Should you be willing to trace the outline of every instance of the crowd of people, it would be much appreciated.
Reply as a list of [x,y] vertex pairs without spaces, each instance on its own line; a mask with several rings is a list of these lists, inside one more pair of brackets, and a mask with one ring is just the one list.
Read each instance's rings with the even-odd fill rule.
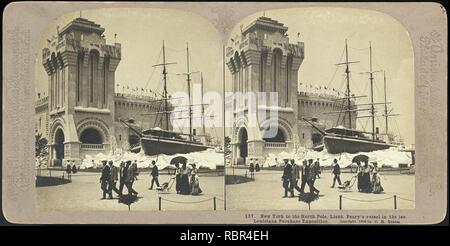
[[[284,190],[284,194],[283,198],[295,196],[295,191],[299,192],[300,195],[305,193],[305,187],[307,184],[310,193],[318,195],[320,192],[315,186],[316,179],[320,179],[321,169],[319,158],[315,162],[313,159],[303,160],[302,165],[297,164],[294,159],[289,160],[285,158],[284,162],[284,166],[282,178],[282,185]],[[367,160],[362,164],[358,161],[357,175],[356,175],[358,191],[366,193],[382,193],[384,190],[381,184],[381,180],[379,174],[379,168],[377,162],[372,162],[373,166],[369,165]],[[336,182],[338,183],[338,187],[342,189],[348,187],[352,188],[349,181],[342,183],[340,177],[341,173],[341,169],[337,159],[333,159],[332,168],[331,172],[333,176],[333,180],[331,188],[335,188]],[[300,186],[297,184],[301,181]]]
[[195,163],[191,163],[191,168],[188,168],[187,163],[175,163],[175,179],[176,193],[183,195],[198,195],[202,193],[202,189],[200,188],[200,184],[198,174],[198,170]]
[[[101,188],[103,195],[102,199],[113,199],[112,191],[114,191],[119,197],[123,196],[123,190],[126,186],[129,195],[137,196],[138,192],[135,190],[133,188],[134,181],[137,180],[137,176],[139,175],[136,161],[132,163],[132,161],[121,162],[119,167],[114,166],[113,161],[109,161],[104,160],[102,163],[102,168],[100,180]],[[119,188],[117,188],[117,182],[119,182]],[[108,194],[108,198],[106,197]]]
[[370,193],[381,193],[385,190],[384,189],[381,184],[381,179],[379,175],[379,170],[378,163],[376,162],[372,162],[373,166],[368,165],[368,161],[364,161],[362,165],[359,161],[357,164],[358,165],[357,172],[357,187],[359,192]]
[[[304,194],[304,190],[306,185],[308,185],[310,193],[314,194],[319,195],[320,191],[314,186],[316,179],[320,178],[320,174],[321,172],[319,158],[314,163],[313,159],[303,160],[303,165],[298,165],[293,158],[290,160],[286,159],[283,161],[285,162],[284,167],[282,178],[282,182],[284,190],[284,194],[283,198],[287,198],[289,193],[291,197],[295,197],[294,190],[297,190],[300,194]],[[298,181],[302,181],[300,187],[298,185]]]
[[73,174],[74,174],[78,172],[77,166],[76,166],[74,161],[72,160],[68,160],[66,166],[67,179],[70,180],[71,180],[72,173]]
[[[103,193],[102,199],[113,199],[113,191],[120,197],[122,197],[124,193],[124,188],[126,188],[128,193],[126,194],[137,196],[138,192],[133,189],[133,184],[138,179],[139,171],[138,173],[137,161],[132,162],[132,161],[121,162],[119,167],[114,166],[112,161],[103,160],[102,163],[101,177],[100,178],[101,189]],[[178,162],[175,166],[175,178],[176,193],[184,195],[198,195],[202,193],[200,186],[198,175],[198,170],[195,163],[192,163],[190,168],[188,168],[185,162],[181,166]],[[153,190],[155,184],[157,190],[161,190],[164,188],[168,189],[168,182],[163,183],[161,187],[158,177],[159,177],[159,171],[155,161],[153,160],[150,165],[150,174],[151,178],[149,190]],[[117,184],[119,181],[119,188],[117,188]]]

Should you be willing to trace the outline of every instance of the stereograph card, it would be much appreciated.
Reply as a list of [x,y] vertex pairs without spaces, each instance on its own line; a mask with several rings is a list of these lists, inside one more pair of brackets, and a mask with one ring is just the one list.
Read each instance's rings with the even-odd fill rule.
[[151,3],[22,2],[9,4],[4,10],[3,27],[3,123],[2,208],[8,222],[22,224],[324,224],[434,224],[442,221],[447,213],[447,22],[445,8],[437,3],[216,3]]

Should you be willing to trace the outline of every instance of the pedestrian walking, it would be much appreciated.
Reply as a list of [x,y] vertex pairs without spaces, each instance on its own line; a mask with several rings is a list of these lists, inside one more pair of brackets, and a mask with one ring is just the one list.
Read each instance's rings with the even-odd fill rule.
[[317,175],[317,171],[316,167],[313,163],[313,159],[309,159],[308,162],[309,166],[311,167],[309,171],[309,174],[307,179],[307,183],[309,187],[310,191],[310,193],[316,193],[317,195],[321,192],[314,186]]
[[151,177],[152,175],[151,185],[149,189],[150,190],[154,189],[152,188],[155,182],[158,188],[160,186],[158,178],[159,174],[159,171],[155,160],[152,160],[151,167]]
[[259,172],[261,168],[258,160],[259,159],[255,159],[255,164],[256,162],[255,167],[255,172]]
[[125,164],[126,163],[122,161],[119,168],[119,193],[121,197],[123,194],[123,189],[125,185],[127,177],[128,169]]
[[290,188],[290,183],[292,179],[292,166],[286,158],[284,161],[284,167],[282,179],[284,191],[284,195],[283,198],[284,198],[288,197],[288,193],[290,193],[292,197],[293,193],[293,192]]
[[294,189],[298,191],[299,192],[301,192],[301,190],[299,186],[298,185],[298,181],[300,178],[300,166],[296,164],[294,159],[291,159],[292,171],[292,176],[290,188],[291,190],[291,197],[295,196],[294,195]]
[[126,163],[127,173],[125,181],[125,186],[127,187],[128,191],[128,195],[138,195],[138,192],[133,189],[133,185],[136,177],[136,166],[132,164],[131,165],[131,161],[127,161]]
[[117,189],[116,184],[118,180],[118,169],[117,167],[113,165],[113,161],[109,161],[108,163],[110,168],[110,177],[109,181],[108,186],[109,197],[112,199],[113,198],[112,193],[113,190],[117,195],[121,196],[121,192]]
[[333,188],[335,187],[335,183],[337,180],[340,187],[342,184],[340,178],[341,171],[337,159],[334,159],[333,162],[332,166],[333,168],[332,174],[334,175],[333,182],[331,188]]
[[304,192],[305,185],[307,184],[307,180],[309,175],[310,169],[310,165],[309,167],[308,163],[306,159],[301,163],[303,164],[300,168],[301,177],[301,181],[300,194],[303,194]]
[[72,169],[71,165],[70,160],[68,160],[66,166],[67,179],[70,180],[71,180],[71,175]]
[[314,164],[314,168],[316,173],[316,178],[320,179],[321,170],[319,158],[318,157]]
[[102,162],[102,168],[100,180],[101,186],[101,188],[103,192],[102,200],[106,199],[106,195],[109,193],[108,190],[108,182],[110,179],[110,169],[108,165],[106,160],[105,160],[103,161]]
[[75,165],[75,161],[72,160],[72,174],[73,174],[77,173],[78,169],[77,171],[77,166]]
[[250,159],[249,170],[251,180],[252,179],[254,179],[254,173],[255,169],[253,161],[253,159]]

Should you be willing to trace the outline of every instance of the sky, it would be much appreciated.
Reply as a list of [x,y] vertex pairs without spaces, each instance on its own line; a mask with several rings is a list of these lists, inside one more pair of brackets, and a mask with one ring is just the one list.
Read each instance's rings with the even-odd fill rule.
[[[350,60],[360,62],[351,66],[351,82],[352,92],[357,95],[368,95],[369,81],[366,72],[369,68],[369,41],[372,41],[373,63],[373,70],[385,70],[387,79],[388,89],[387,96],[395,112],[401,115],[392,120],[391,127],[404,138],[407,145],[414,143],[414,62],[413,51],[408,33],[401,24],[391,17],[379,12],[359,9],[331,8],[289,8],[255,13],[236,23],[230,38],[239,33],[241,25],[245,26],[262,15],[279,21],[289,28],[287,32],[291,43],[304,42],[305,48],[305,58],[299,70],[299,83],[317,85],[344,91],[344,67],[335,67],[336,63],[342,62],[345,39],[348,39],[349,53]],[[98,23],[106,29],[105,34],[108,44],[115,43],[114,34],[118,34],[116,41],[122,45],[122,59],[116,71],[116,82],[119,93],[123,86],[151,89],[160,92],[162,88],[161,70],[151,66],[162,62],[161,49],[163,39],[166,45],[166,61],[178,63],[168,67],[169,93],[187,90],[185,77],[177,74],[186,73],[186,42],[189,42],[191,71],[203,71],[205,92],[211,91],[222,92],[222,34],[205,18],[196,14],[175,10],[133,8],[123,9],[107,9],[87,10],[82,12],[82,17]],[[43,34],[36,57],[36,90],[42,94],[47,88],[47,77],[42,66],[41,55],[42,48],[46,47],[48,38],[56,33],[56,26],[63,27],[73,19],[79,17],[81,13],[77,12],[62,16],[49,24],[47,30]],[[382,73],[375,73],[375,102],[380,102],[384,99]],[[209,134],[221,136],[221,128],[217,127],[209,129]],[[193,83],[200,83],[200,73],[193,74]],[[226,73],[227,89],[231,84],[230,75],[227,68]],[[371,127],[364,120],[360,124],[361,129]],[[363,103],[369,98],[363,98],[359,103]],[[381,126],[381,117],[376,123]]]

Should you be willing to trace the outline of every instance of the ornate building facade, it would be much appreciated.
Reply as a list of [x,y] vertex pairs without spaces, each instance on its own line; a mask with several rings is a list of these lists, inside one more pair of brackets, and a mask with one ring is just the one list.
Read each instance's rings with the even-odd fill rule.
[[113,44],[106,44],[106,40],[103,35],[105,29],[98,24],[83,18],[76,18],[56,34],[49,42],[47,47],[43,49],[42,56],[43,66],[48,76],[48,97],[39,97],[36,106],[36,131],[48,140],[48,147],[50,166],[62,165],[67,158],[78,163],[87,155],[94,155],[98,153],[109,153],[117,148],[125,148],[139,141],[138,136],[127,127],[120,123],[118,119],[127,120],[144,128],[158,126],[164,123],[161,119],[142,115],[150,111],[160,111],[161,104],[151,100],[152,98],[126,95],[115,93],[115,72],[121,60],[121,45],[117,43]]
[[278,96],[276,106],[268,104],[270,100],[257,100],[257,114],[265,110],[267,116],[270,110],[276,110],[278,114],[277,122],[277,135],[265,136],[265,129],[275,124],[273,119],[256,119],[254,114],[249,113],[250,104],[248,99],[237,99],[233,105],[233,120],[234,124],[231,131],[232,163],[238,164],[250,158],[265,160],[270,154],[289,153],[299,146],[310,148],[321,143],[321,136],[319,132],[304,122],[302,118],[307,118],[313,121],[321,128],[334,127],[339,120],[337,114],[326,114],[326,112],[331,111],[339,107],[336,103],[337,96],[314,93],[300,92],[298,87],[299,75],[298,71],[304,59],[304,42],[290,43],[287,33],[288,28],[278,21],[265,17],[260,17],[245,28],[241,29],[241,35],[232,39],[232,43],[226,50],[227,65],[232,77],[232,90],[235,94],[258,93],[263,92],[267,97],[270,92],[276,92]]

